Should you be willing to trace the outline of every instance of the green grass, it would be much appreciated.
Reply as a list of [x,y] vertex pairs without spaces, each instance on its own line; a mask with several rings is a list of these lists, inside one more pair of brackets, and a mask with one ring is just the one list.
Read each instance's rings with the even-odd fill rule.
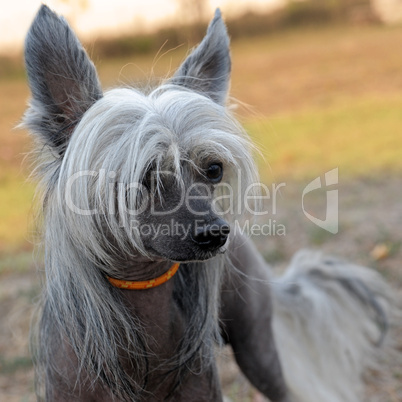
[[26,356],[19,356],[11,359],[5,359],[1,357],[0,358],[0,373],[3,374],[7,374],[9,375],[21,370],[28,370],[32,368],[33,364],[32,360],[30,357]]
[[361,176],[377,176],[383,174],[396,174],[402,170],[402,95],[388,98],[359,99],[337,105],[327,109],[317,108],[294,113],[281,114],[266,120],[246,122],[246,126],[252,138],[262,152],[265,162],[260,157],[261,175],[263,180],[283,178],[301,179],[320,175],[338,166],[340,176],[350,178]]
[[10,169],[5,175],[1,175],[0,182],[0,253],[7,254],[17,250],[26,249],[30,248],[29,232],[32,225],[32,201],[34,193],[34,187],[32,183],[26,182],[22,175]]
[[20,251],[17,253],[15,252],[19,250],[14,250],[8,253],[3,253],[0,257],[0,275],[7,273],[26,273],[32,270],[33,262],[33,258],[32,251]]

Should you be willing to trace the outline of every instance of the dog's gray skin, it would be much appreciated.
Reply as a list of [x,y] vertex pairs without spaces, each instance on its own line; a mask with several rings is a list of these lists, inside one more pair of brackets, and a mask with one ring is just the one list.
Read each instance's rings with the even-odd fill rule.
[[[84,123],[86,112],[97,105],[103,96],[95,69],[67,22],[42,5],[27,36],[25,58],[32,96],[31,105],[25,117],[25,125],[40,139],[42,146],[50,149],[51,158],[44,163],[41,170],[45,176],[45,214],[47,221],[47,286],[40,326],[41,346],[37,364],[44,365],[45,399],[51,401],[173,400],[178,401],[221,401],[222,397],[213,355],[213,342],[219,330],[217,316],[219,284],[223,273],[218,263],[208,269],[195,261],[204,261],[222,253],[229,225],[213,212],[208,189],[213,189],[213,184],[204,174],[210,165],[221,161],[206,159],[198,164],[198,170],[184,160],[180,167],[181,184],[162,176],[156,179],[164,180],[163,193],[160,198],[151,192],[155,199],[168,200],[168,207],[179,205],[179,192],[198,182],[192,191],[204,197],[191,203],[191,211],[181,206],[170,215],[156,218],[147,210],[138,218],[140,224],[153,222],[163,224],[171,220],[192,226],[192,235],[183,240],[176,235],[142,236],[143,253],[139,253],[129,242],[120,249],[120,233],[114,233],[109,221],[97,221],[97,229],[104,240],[97,243],[101,251],[109,251],[103,256],[91,249],[93,231],[83,234],[71,224],[74,220],[66,209],[64,221],[52,202],[65,176],[66,163],[64,159],[79,154],[72,149],[85,150],[73,141],[81,141],[75,129]],[[246,277],[251,276],[265,280],[261,262],[250,244],[243,238],[233,237],[228,250],[231,262],[244,276],[224,274],[221,315],[221,331],[225,340],[231,344],[240,367],[253,384],[273,401],[284,402],[290,400],[283,377],[270,326],[272,311],[268,286]],[[223,106],[227,95],[230,71],[229,40],[219,12],[217,12],[202,43],[188,57],[171,80],[170,85],[189,89],[201,95],[194,96],[197,102],[209,102],[213,113],[212,101]],[[143,280],[158,276],[167,270],[173,260],[184,262],[174,278],[161,286],[144,291],[119,290],[112,288],[105,278],[105,274],[129,280]],[[117,317],[106,318],[107,304],[122,304],[120,329]],[[66,273],[77,261],[86,269],[78,279]],[[195,232],[193,222],[200,217],[192,211],[201,212],[205,232]],[[62,299],[63,286],[76,280],[85,283],[71,288]],[[107,346],[107,331],[114,332],[113,345]],[[212,224],[222,233],[218,239],[212,237]],[[100,310],[89,311],[96,304],[87,297],[104,301],[96,305]],[[62,248],[76,254],[76,261],[62,252]],[[58,295],[51,284],[62,284]],[[152,177],[146,185],[152,186]],[[167,208],[162,202],[158,208]],[[157,166],[158,172],[165,166]],[[148,180],[144,171],[143,180]]]
[[241,274],[231,274],[230,269],[223,283],[221,297],[221,322],[224,339],[231,344],[237,363],[252,384],[261,392],[273,401],[285,401],[289,402],[293,399],[288,394],[283,378],[283,375],[271,326],[273,313],[267,266],[261,255],[250,240],[244,236],[236,235],[230,245],[228,252],[230,259],[234,266]]

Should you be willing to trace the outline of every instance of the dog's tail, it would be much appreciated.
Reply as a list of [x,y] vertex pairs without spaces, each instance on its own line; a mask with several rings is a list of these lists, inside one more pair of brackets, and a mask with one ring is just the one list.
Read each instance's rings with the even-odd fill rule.
[[300,251],[293,259],[289,267],[282,277],[275,279],[272,284],[274,307],[273,329],[285,377],[295,399],[299,402],[362,402],[363,398],[363,373],[370,368],[376,368],[379,360],[379,352],[387,342],[387,332],[391,323],[393,296],[389,287],[377,272],[310,251]]

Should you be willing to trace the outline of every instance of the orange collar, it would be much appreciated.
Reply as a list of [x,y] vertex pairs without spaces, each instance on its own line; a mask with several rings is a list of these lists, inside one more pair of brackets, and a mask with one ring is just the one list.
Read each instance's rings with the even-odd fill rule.
[[174,276],[178,269],[180,265],[179,263],[174,263],[169,270],[157,278],[145,281],[129,281],[106,277],[113,286],[121,289],[132,290],[136,290],[147,289],[151,288],[156,287],[166,282]]

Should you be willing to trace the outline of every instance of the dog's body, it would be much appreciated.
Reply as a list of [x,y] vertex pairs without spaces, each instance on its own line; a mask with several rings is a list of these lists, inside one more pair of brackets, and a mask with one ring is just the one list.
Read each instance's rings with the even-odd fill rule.
[[[39,167],[44,186],[46,281],[37,342],[38,377],[45,390],[38,393],[50,401],[112,401],[129,400],[220,401],[222,397],[214,356],[215,344],[223,339],[232,346],[239,366],[254,385],[273,401],[359,401],[362,370],[372,361],[376,349],[370,342],[382,336],[375,322],[385,323],[387,288],[375,274],[368,270],[312,255],[310,261],[295,262],[284,278],[275,279],[250,241],[236,233],[227,242],[229,227],[223,217],[224,204],[216,207],[213,194],[220,183],[228,184],[236,173],[244,181],[239,191],[257,178],[249,150],[251,146],[242,130],[225,108],[230,72],[229,38],[218,11],[202,43],[191,53],[170,81],[146,95],[132,89],[115,89],[103,94],[93,65],[66,22],[43,5],[27,35],[25,56],[33,100],[25,117],[25,124],[38,138],[42,162]],[[182,262],[176,274],[162,285],[146,290],[124,290],[113,287],[107,277],[137,282],[157,278],[169,269],[173,262]],[[146,227],[157,230],[158,236],[140,229]],[[170,227],[190,229],[173,233]],[[333,348],[334,352],[325,358],[326,348]],[[341,339],[344,329],[352,338]]]

